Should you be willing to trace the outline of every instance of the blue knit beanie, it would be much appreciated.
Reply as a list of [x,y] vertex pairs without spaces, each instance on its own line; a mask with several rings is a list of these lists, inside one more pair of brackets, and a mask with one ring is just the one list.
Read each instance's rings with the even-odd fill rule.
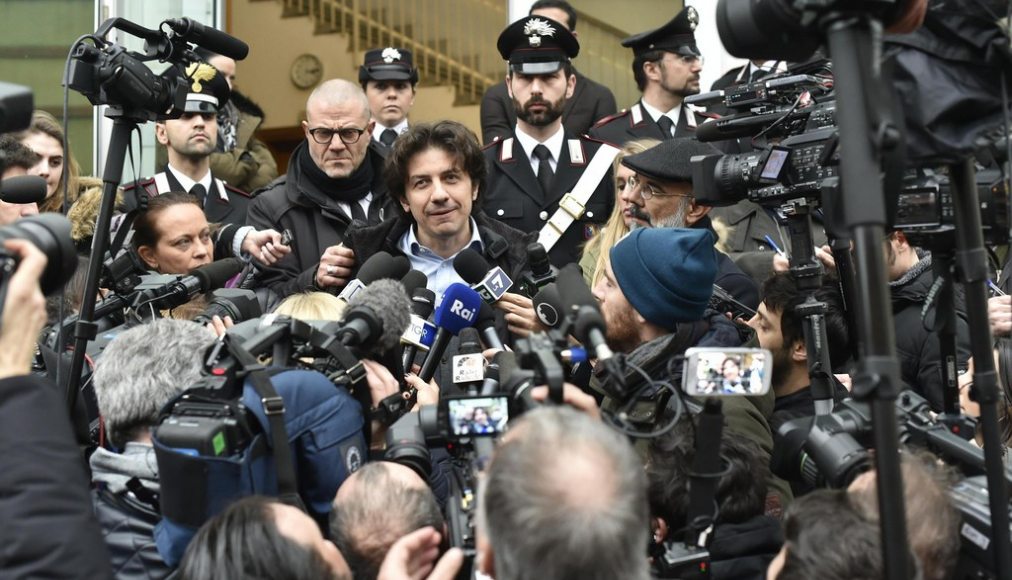
[[665,228],[638,228],[611,249],[610,259],[615,278],[624,295],[635,310],[649,322],[669,330],[674,330],[676,323],[700,320],[711,296],[717,269],[715,241],[711,233],[703,229]]

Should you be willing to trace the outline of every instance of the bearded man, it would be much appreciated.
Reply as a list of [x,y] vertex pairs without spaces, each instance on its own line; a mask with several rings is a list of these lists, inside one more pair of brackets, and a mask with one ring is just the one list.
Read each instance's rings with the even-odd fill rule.
[[570,60],[579,53],[579,44],[567,27],[544,16],[528,16],[508,26],[499,37],[497,48],[508,64],[506,85],[518,119],[510,137],[493,142],[484,150],[488,171],[488,186],[483,211],[491,217],[524,232],[540,232],[539,241],[548,249],[551,262],[558,267],[579,260],[581,247],[609,217],[614,201],[611,161],[618,150],[594,140],[569,133],[562,124],[561,116],[567,100],[572,98],[576,81]]

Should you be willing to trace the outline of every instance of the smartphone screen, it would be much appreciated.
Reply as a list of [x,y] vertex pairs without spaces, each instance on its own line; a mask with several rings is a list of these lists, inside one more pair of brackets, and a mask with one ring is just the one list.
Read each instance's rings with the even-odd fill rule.
[[447,407],[447,432],[453,437],[478,437],[485,436],[494,437],[504,432],[509,419],[508,408],[508,400],[506,396],[483,396],[479,397],[455,397],[445,399]]
[[691,348],[686,351],[685,367],[683,371],[683,389],[688,395],[709,396],[761,395],[768,392],[771,380],[772,364],[772,355],[768,350],[743,348]]

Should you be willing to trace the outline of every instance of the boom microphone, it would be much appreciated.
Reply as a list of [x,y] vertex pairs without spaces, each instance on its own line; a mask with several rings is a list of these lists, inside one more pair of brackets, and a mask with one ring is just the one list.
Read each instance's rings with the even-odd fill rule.
[[13,204],[22,204],[37,203],[42,201],[46,198],[47,190],[47,186],[46,182],[42,177],[31,175],[21,175],[6,178],[0,181],[0,201]]
[[196,21],[186,17],[166,20],[165,23],[174,31],[176,35],[186,40],[217,54],[237,60],[243,60],[248,56],[249,48],[246,43],[226,33],[211,27],[206,26]]
[[381,353],[388,352],[399,344],[401,335],[409,325],[410,320],[411,304],[400,282],[388,279],[381,279],[372,283],[357,294],[349,304],[335,333],[338,340],[343,344],[370,351],[374,347]]
[[435,312],[434,320],[438,330],[433,344],[418,376],[426,383],[431,380],[448,345],[451,337],[458,334],[462,329],[473,325],[476,321],[482,300],[476,291],[461,283],[454,283],[449,286],[443,295],[441,303]]
[[408,259],[403,256],[395,257],[384,251],[380,251],[369,258],[360,268],[356,278],[348,283],[337,297],[342,300],[349,303],[357,293],[373,282],[382,279],[394,279],[399,280],[405,276],[411,268]]
[[500,267],[491,267],[487,260],[474,250],[470,248],[465,248],[454,257],[453,265],[458,274],[475,290],[485,302],[491,304],[499,300],[513,285],[512,281]]

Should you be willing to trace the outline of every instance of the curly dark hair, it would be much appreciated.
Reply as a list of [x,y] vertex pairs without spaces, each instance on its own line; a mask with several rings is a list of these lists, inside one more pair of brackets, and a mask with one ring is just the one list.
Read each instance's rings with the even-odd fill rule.
[[[446,120],[433,123],[424,123],[410,126],[408,130],[397,138],[387,159],[384,172],[387,186],[391,197],[399,202],[406,200],[406,185],[408,178],[409,165],[414,156],[430,148],[440,149],[455,159],[461,170],[465,172],[477,187],[478,194],[472,206],[472,215],[479,211],[481,198],[486,186],[487,169],[484,156],[476,135],[460,122]],[[398,204],[397,209],[409,219],[414,219]]]
[[[784,347],[789,346],[798,341],[804,342],[803,317],[796,313],[796,308],[805,301],[805,293],[799,290],[792,274],[781,272],[777,272],[763,282],[761,294],[763,302],[770,311],[781,314],[781,331]],[[815,299],[827,305],[824,321],[831,364],[834,369],[843,367],[850,355],[850,335],[847,318],[838,279],[826,276],[821,287],[816,290]]]
[[19,167],[27,171],[33,167],[39,160],[40,156],[26,146],[20,143],[14,135],[8,134],[0,135],[0,174],[7,171],[9,167]]

